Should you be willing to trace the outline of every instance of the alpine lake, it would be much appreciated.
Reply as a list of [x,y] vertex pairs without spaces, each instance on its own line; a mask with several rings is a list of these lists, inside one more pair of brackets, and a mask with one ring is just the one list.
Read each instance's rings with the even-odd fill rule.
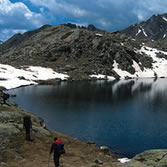
[[49,129],[54,130],[73,137],[85,142],[94,142],[99,146],[104,145],[109,147],[111,151],[120,157],[126,157],[130,158],[146,150],[153,149],[163,149],[167,148],[167,79],[163,78],[159,79],[146,79],[130,80],[108,81],[94,81],[62,82],[56,85],[36,85],[18,88],[8,91],[12,94],[16,94],[16,97],[9,99],[19,104],[24,109],[37,115],[38,116],[43,118]]

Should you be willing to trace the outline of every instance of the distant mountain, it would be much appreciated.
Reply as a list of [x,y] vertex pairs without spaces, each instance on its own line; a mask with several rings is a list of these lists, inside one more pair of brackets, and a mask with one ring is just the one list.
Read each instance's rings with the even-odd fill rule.
[[0,46],[3,42],[2,39],[1,41],[0,39]]
[[160,15],[153,15],[152,17],[145,21],[140,22],[136,24],[132,25],[129,27],[119,32],[125,34],[132,37],[132,38],[137,39],[143,39],[154,40],[158,40],[166,37],[167,35],[167,14],[164,14]]
[[2,44],[0,47],[0,51],[2,51],[18,45],[22,42],[28,39],[35,34],[39,33],[39,32],[48,27],[49,27],[49,25],[45,25],[43,26],[38,29],[32,30],[33,31],[28,31],[23,34],[17,33],[19,34],[16,34],[10,38],[10,39],[3,43]]
[[[18,34],[13,35],[10,39],[3,43],[4,42],[0,41],[0,44],[2,44],[0,47],[0,51],[2,51],[18,45],[23,42],[27,40],[28,39],[29,39],[36,34],[37,34],[49,27],[53,27],[50,25],[43,25],[43,26],[37,29],[30,31],[28,31],[23,34],[18,33]],[[72,29],[78,29],[82,30],[86,29],[90,31],[99,32],[105,32],[102,30],[98,29],[93,25],[92,24],[88,25],[88,27],[81,26],[74,24],[70,23],[66,23],[61,25],[64,26],[68,27]]]
[[[55,26],[46,25],[36,30],[26,32],[23,34],[16,34],[1,45],[0,46],[0,62],[4,64],[8,64],[15,67],[35,65],[36,66],[49,67],[53,69],[57,72],[65,73],[69,75],[72,80],[77,80],[90,79],[90,76],[97,77],[103,76],[107,78],[106,76],[111,76],[115,78],[144,77],[166,77],[167,73],[160,73],[166,71],[167,71],[167,52],[163,52],[144,46],[141,42],[118,32],[110,33],[98,29],[94,26],[90,25],[87,27],[79,26],[69,23]],[[151,40],[149,46],[151,46],[153,42]],[[161,66],[161,61],[164,64]]]

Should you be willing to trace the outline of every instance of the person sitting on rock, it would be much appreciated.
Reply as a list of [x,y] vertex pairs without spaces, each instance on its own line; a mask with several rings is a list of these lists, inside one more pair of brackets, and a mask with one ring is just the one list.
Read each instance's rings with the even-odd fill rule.
[[64,146],[64,145],[61,140],[58,140],[57,136],[56,138],[55,136],[54,141],[52,145],[50,151],[50,155],[54,150],[54,159],[55,167],[59,167],[59,161],[61,154],[64,154],[65,153]]
[[30,133],[32,128],[32,124],[31,117],[29,116],[24,116],[23,121],[24,119],[23,128],[25,128],[26,134],[26,140],[31,141],[32,141],[31,136],[30,138]]

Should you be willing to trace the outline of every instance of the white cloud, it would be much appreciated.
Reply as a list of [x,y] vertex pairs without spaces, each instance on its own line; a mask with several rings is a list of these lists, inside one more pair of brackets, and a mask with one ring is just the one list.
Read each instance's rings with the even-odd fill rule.
[[85,16],[89,14],[89,12],[84,9],[81,8],[76,5],[69,3],[68,3],[64,1],[59,2],[56,0],[30,0],[31,3],[36,5],[39,6],[44,7],[50,10],[53,15],[56,14],[68,15],[68,16],[70,15],[77,18]]
[[0,40],[5,40],[12,36],[14,34],[19,32],[23,33],[27,29],[37,28],[38,27],[44,24],[45,20],[43,16],[41,14],[32,12],[24,3],[20,2],[12,3],[11,1],[7,0],[0,0]]
[[[9,0],[0,0],[0,30],[9,28],[10,32],[14,30],[34,29],[44,24],[57,24],[67,22],[74,22],[79,23],[93,24],[97,27],[109,31],[115,31],[123,29],[139,21],[142,21],[149,18],[154,14],[163,13],[167,12],[166,8],[167,4],[167,1],[161,0],[136,0],[138,1],[130,0],[77,0],[17,0],[21,2],[17,2],[13,3]],[[0,40],[2,35],[5,36],[5,34],[0,34]],[[29,7],[29,8],[25,5],[26,3]],[[33,7],[33,13],[31,7]]]
[[130,17],[130,13],[137,17],[139,21],[143,20],[148,19],[151,15],[156,14],[166,13],[167,11],[166,7],[167,5],[167,1],[163,0],[136,0],[138,1],[130,0],[97,0],[97,5],[102,8],[111,8],[111,10],[115,9],[116,12],[115,13],[117,16],[120,12],[121,13],[125,14],[126,17],[127,13],[129,13],[129,17]]
[[147,10],[148,8],[148,11],[158,12],[159,13],[166,12],[167,10],[166,11],[167,1],[161,0],[145,0],[144,2],[141,0],[139,1],[141,6],[142,6]]
[[138,17],[139,21],[143,20],[148,19],[151,15],[156,14],[166,13],[167,12],[166,8],[167,4],[167,1],[161,0],[148,0],[142,1],[144,0],[139,0],[135,2],[137,3],[135,4],[137,5],[133,6],[133,8],[132,12]]
[[43,20],[44,20],[43,16],[37,13],[31,12],[25,4],[21,2],[13,3],[12,3],[8,0],[0,0],[0,26],[13,27],[18,27],[16,28],[25,27],[37,27],[41,25],[42,25]]
[[143,21],[143,20],[147,19],[147,18],[149,15],[150,14],[146,11],[142,9],[135,9],[132,13],[136,15],[139,21]]
[[13,35],[17,33],[21,33],[21,34],[25,32],[27,30],[23,29],[4,29],[0,30],[0,40],[4,41],[11,37]]
[[127,7],[125,6],[134,2],[134,0],[125,0],[127,1],[123,0],[97,0],[97,5],[101,7],[107,8],[109,7],[113,7],[113,6],[118,8]]
[[100,27],[106,28],[111,26],[112,24],[110,22],[103,18],[98,19],[97,22],[102,26]]

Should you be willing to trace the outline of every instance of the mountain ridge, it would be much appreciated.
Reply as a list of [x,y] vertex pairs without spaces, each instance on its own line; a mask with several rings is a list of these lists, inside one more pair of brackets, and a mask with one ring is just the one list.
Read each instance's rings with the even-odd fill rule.
[[[130,38],[125,36],[118,33],[110,33],[102,31],[91,31],[87,29],[73,29],[67,26],[63,25],[59,25],[57,26],[50,26],[34,34],[27,39],[16,45],[11,46],[7,49],[1,50],[0,55],[0,59],[1,63],[13,65],[13,66],[17,67],[21,65],[37,65],[46,67],[50,67],[59,72],[68,72],[70,76],[74,77],[78,75],[82,78],[84,76],[87,78],[88,75],[95,74],[99,74],[115,76],[116,78],[120,77],[112,70],[112,66],[115,58],[119,63],[121,56],[125,63],[118,65],[123,69],[128,71],[133,74],[136,71],[130,66],[134,63],[132,61],[133,57],[138,61],[137,55],[134,51],[134,47],[136,48],[140,48],[139,44],[138,44]],[[10,42],[11,38],[6,42]],[[123,46],[121,43],[124,42]]]
[[149,19],[132,25],[120,31],[120,33],[122,33],[128,36],[130,36],[135,39],[141,39],[154,40],[158,40],[166,37],[167,35],[167,13],[159,15],[154,15],[149,18]]
[[[111,33],[98,29],[91,24],[87,27],[79,26],[69,23],[55,26],[45,25],[38,29],[21,34],[18,34],[12,37],[1,45],[0,46],[0,62],[4,64],[8,64],[18,68],[21,66],[36,66],[49,67],[56,71],[56,72],[65,73],[69,75],[71,79],[76,80],[90,79],[90,76],[95,76],[99,75],[107,76],[111,76],[118,79],[120,78],[139,77],[165,77],[167,76],[163,73],[158,74],[160,69],[156,69],[157,64],[160,67],[156,62],[162,62],[158,59],[165,59],[165,64],[167,59],[166,53],[167,49],[166,45],[162,45],[160,40],[152,42],[151,40],[141,40],[130,37],[119,31]],[[167,44],[166,38],[163,38],[163,42]],[[158,50],[152,48],[158,46]],[[160,71],[166,70],[164,63],[164,68]],[[150,69],[150,71],[147,76],[146,74]]]

